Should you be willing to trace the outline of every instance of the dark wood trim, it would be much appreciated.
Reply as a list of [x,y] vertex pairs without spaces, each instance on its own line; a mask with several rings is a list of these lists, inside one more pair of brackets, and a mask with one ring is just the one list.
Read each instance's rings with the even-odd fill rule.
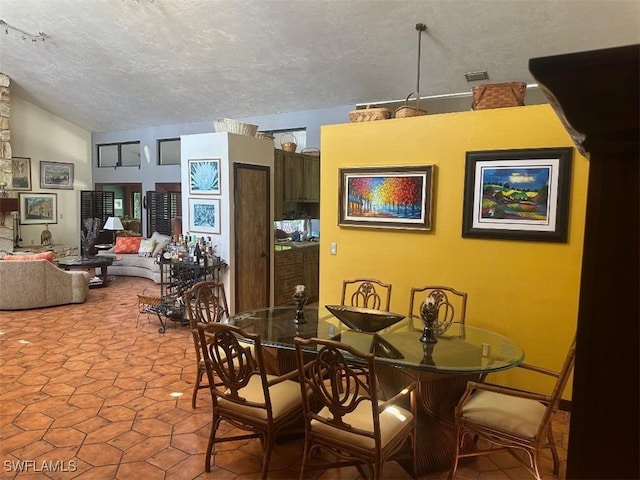
[[589,170],[585,229],[576,338],[577,343],[566,479],[640,479],[639,430],[640,338],[638,293],[640,289],[639,223],[640,147],[640,44],[597,51],[532,59],[528,67],[541,86],[581,152],[589,155]]

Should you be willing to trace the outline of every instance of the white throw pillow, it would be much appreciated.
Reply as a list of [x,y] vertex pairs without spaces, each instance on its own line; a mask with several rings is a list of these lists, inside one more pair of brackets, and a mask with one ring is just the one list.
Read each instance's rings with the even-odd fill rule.
[[171,241],[171,236],[161,234],[155,231],[150,238],[155,241],[155,246],[151,256],[155,256],[167,247],[167,246]]
[[138,256],[145,257],[149,257],[153,256],[154,249],[156,244],[155,240],[151,238],[152,239],[145,239],[141,240],[140,245],[138,252]]

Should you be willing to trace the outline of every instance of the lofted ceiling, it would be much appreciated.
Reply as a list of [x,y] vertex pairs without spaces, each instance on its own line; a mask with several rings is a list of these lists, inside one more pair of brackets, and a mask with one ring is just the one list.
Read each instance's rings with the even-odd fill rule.
[[640,43],[640,3],[636,0],[0,0],[0,18],[11,26],[34,35],[41,31],[48,35],[47,41],[32,41],[13,28],[0,30],[0,72],[10,76],[12,92],[52,113],[93,132],[206,121],[223,116],[236,118],[402,99],[416,89],[418,37],[416,23],[426,23],[427,29],[421,39],[420,94],[425,97],[467,93],[474,84],[466,82],[464,72],[487,70],[490,82],[521,81],[536,83],[528,71],[529,58]]

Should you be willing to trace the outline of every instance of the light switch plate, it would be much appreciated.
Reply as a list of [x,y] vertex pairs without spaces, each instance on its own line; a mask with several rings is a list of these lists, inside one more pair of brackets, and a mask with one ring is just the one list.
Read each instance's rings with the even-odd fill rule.
[[330,254],[333,255],[337,255],[337,243],[333,242],[331,243],[330,244]]

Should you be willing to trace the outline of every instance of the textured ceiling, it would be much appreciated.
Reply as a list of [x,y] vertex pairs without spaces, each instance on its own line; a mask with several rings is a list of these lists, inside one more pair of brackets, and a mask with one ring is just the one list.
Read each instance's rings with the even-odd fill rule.
[[640,3],[636,0],[417,0],[0,0],[0,20],[35,35],[41,30],[50,36],[45,42],[24,41],[18,31],[0,32],[0,71],[12,78],[12,92],[57,115],[92,132],[213,120],[220,116],[243,117],[399,99],[416,89],[418,36],[414,24],[424,22],[429,29],[422,35],[421,96],[432,96],[468,92],[472,85],[465,81],[464,72],[487,69],[492,83],[515,80],[535,83],[528,70],[529,58],[640,43]]

